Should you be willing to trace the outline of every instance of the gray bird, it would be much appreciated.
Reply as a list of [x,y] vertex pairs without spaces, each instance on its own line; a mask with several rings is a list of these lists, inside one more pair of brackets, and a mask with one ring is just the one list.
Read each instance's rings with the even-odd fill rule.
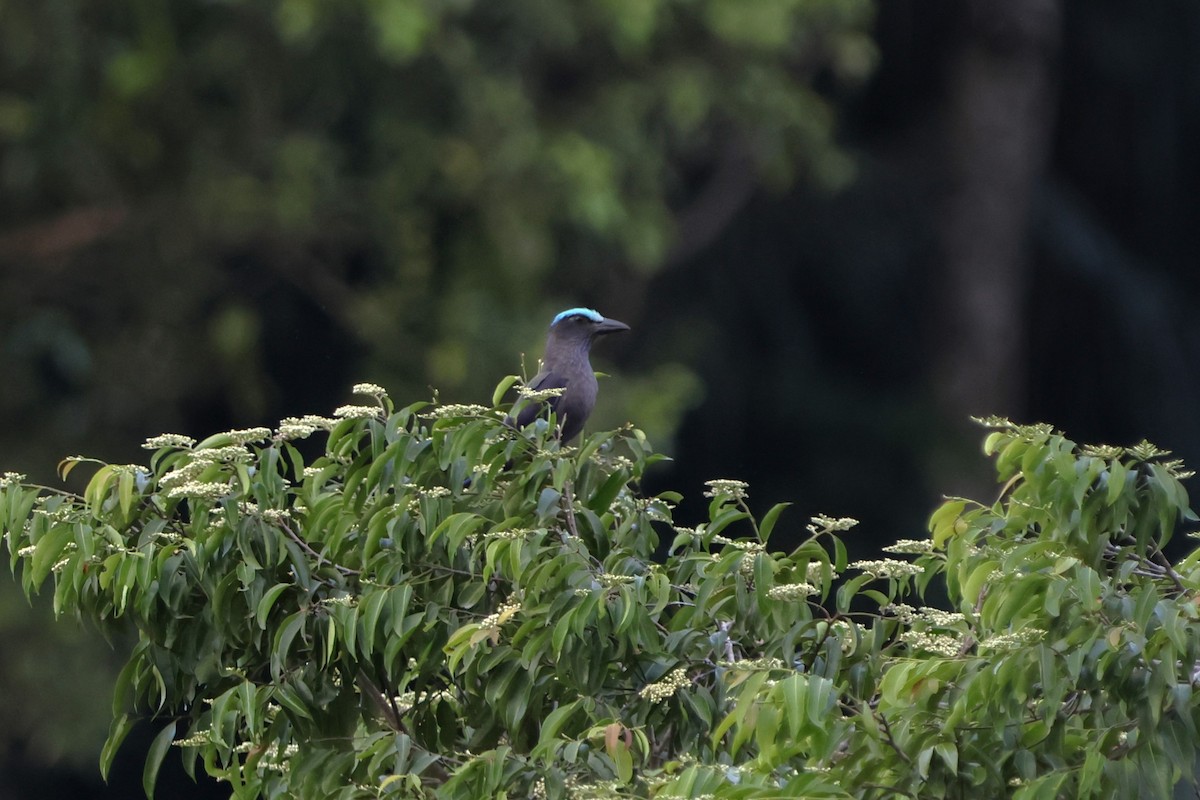
[[590,348],[597,337],[610,333],[629,330],[629,326],[616,320],[607,319],[594,310],[585,308],[572,308],[557,314],[550,325],[541,369],[527,385],[533,391],[562,388],[562,394],[543,403],[530,403],[519,411],[514,424],[518,427],[525,427],[548,408],[553,410],[561,432],[561,441],[568,442],[579,433],[594,408],[598,387],[589,359]]

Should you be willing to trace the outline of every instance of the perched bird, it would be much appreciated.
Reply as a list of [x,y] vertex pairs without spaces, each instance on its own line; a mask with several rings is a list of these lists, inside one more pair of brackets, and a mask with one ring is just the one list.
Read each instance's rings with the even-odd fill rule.
[[526,386],[533,391],[561,388],[563,393],[542,403],[530,403],[520,410],[515,420],[507,420],[518,427],[525,427],[548,408],[553,410],[561,432],[561,441],[568,442],[579,433],[594,408],[598,387],[589,359],[590,349],[596,338],[610,333],[629,330],[629,326],[616,320],[607,319],[594,310],[585,308],[572,308],[557,314],[550,325],[541,369]]

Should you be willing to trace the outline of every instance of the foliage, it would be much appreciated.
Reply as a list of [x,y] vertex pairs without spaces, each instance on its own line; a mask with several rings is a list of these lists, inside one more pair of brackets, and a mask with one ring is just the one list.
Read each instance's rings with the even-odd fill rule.
[[[741,481],[710,481],[708,519],[692,529],[672,521],[673,494],[643,497],[637,483],[657,457],[636,428],[595,434],[576,448],[560,447],[546,421],[519,432],[505,425],[497,408],[418,403],[395,412],[381,388],[359,385],[372,404],[339,408],[335,416],[285,419],[277,429],[232,430],[197,443],[183,436],[155,437],[149,467],[100,464],[80,497],[4,477],[0,513],[13,565],[30,594],[52,580],[56,613],[82,617],[105,629],[130,618],[141,635],[116,685],[112,731],[100,763],[107,770],[136,713],[152,713],[163,723],[144,772],[148,794],[169,750],[229,783],[236,797],[931,797],[1167,797],[1195,758],[1198,554],[1171,565],[1162,549],[1181,518],[1191,520],[1179,465],[1153,446],[1081,449],[1046,426],[1000,426],[986,439],[1005,489],[992,506],[950,499],[931,518],[932,540],[900,541],[888,550],[916,557],[848,563],[841,537],[855,522],[818,516],[789,551],[772,550],[785,506],[754,519]],[[942,576],[951,611],[904,604]],[[64,474],[87,459],[64,461]]]

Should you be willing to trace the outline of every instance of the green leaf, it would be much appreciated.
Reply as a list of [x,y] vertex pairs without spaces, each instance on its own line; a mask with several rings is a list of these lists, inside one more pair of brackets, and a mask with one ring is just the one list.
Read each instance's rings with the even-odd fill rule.
[[552,488],[547,487],[542,490],[539,497],[535,512],[539,523],[544,522],[551,513],[552,508],[557,514],[557,505],[561,497],[560,493]]
[[91,513],[99,518],[103,512],[103,502],[109,490],[110,485],[117,475],[115,467],[111,465],[105,465],[98,469],[89,482],[84,493],[85,501]]
[[368,660],[374,656],[375,638],[378,630],[380,617],[388,600],[389,590],[385,589],[377,589],[360,598],[358,619],[362,630],[359,640],[363,657]]
[[508,375],[499,382],[493,391],[492,400],[492,407],[498,407],[504,396],[512,387],[516,383],[520,380],[520,376],[516,375]]
[[580,705],[584,702],[582,698],[565,704],[551,712],[542,723],[539,735],[539,746],[548,747],[558,736],[562,728],[573,714],[579,709]]
[[272,676],[276,681],[281,681],[283,666],[286,662],[292,641],[303,626],[305,619],[305,611],[297,611],[288,617],[275,633],[270,659],[270,668]]
[[113,761],[121,745],[137,722],[127,714],[123,713],[114,717],[109,729],[108,736],[101,751],[99,765],[102,778],[107,783]]
[[935,548],[943,548],[950,537],[956,533],[957,529],[956,525],[962,512],[966,505],[966,501],[960,500],[951,500],[944,503],[932,514],[928,523],[928,527],[931,532]]
[[586,506],[596,513],[604,513],[609,509],[617,495],[626,484],[626,477],[621,471],[616,471],[609,476],[592,497]]
[[1114,458],[1111,467],[1109,467],[1109,482],[1108,491],[1105,492],[1104,499],[1106,504],[1111,505],[1121,498],[1121,494],[1124,490],[1129,471],[1124,464]]
[[761,538],[764,542],[768,540],[777,522],[779,517],[784,510],[793,504],[789,502],[775,504],[764,516],[759,526],[759,533]]
[[147,798],[153,798],[156,781],[163,759],[170,748],[174,739],[177,723],[173,720],[159,732],[152,742],[148,752],[143,774],[143,788]]
[[266,630],[268,623],[270,612],[280,595],[293,584],[277,583],[264,593],[256,608],[255,616],[260,630]]
[[118,483],[118,499],[122,517],[123,519],[128,520],[132,506],[135,492],[135,476],[131,470],[125,469],[120,472]]
[[55,563],[59,561],[66,546],[73,538],[73,527],[65,523],[57,523],[36,543],[30,566],[31,579],[35,586],[40,586],[48,576]]

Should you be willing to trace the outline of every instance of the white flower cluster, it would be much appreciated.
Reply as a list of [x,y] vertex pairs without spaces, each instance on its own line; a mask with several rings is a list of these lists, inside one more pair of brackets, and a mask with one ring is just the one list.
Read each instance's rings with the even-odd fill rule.
[[883,552],[898,554],[909,554],[918,555],[930,553],[933,549],[933,543],[931,539],[923,539],[919,540],[907,539],[901,539],[893,544],[882,548]]
[[429,412],[428,416],[440,419],[460,417],[469,417],[485,415],[492,411],[488,407],[477,404],[448,404],[435,407]]
[[748,484],[744,481],[732,479],[713,479],[705,482],[708,489],[702,496],[709,498],[716,498],[728,495],[736,500],[748,499]]
[[286,771],[289,766],[287,761],[299,752],[299,747],[296,743],[287,744],[281,752],[277,744],[273,743],[267,747],[258,762],[259,768],[272,769],[278,771]]
[[301,417],[287,417],[280,422],[277,434],[278,438],[288,440],[306,438],[319,430],[330,430],[337,420],[317,415],[306,415]]
[[672,696],[679,690],[688,686],[690,682],[685,667],[679,667],[667,674],[656,682],[647,685],[640,690],[639,697],[657,703]]
[[632,461],[627,457],[623,455],[613,455],[597,452],[593,452],[591,456],[592,461],[606,466],[611,471],[632,469]]
[[[59,560],[51,567],[51,571],[56,574],[60,573],[67,565],[70,561],[70,556],[68,555],[63,557]],[[69,542],[64,548],[63,553],[70,553],[78,550],[78,545],[74,542]]]
[[521,602],[510,600],[501,605],[497,611],[489,615],[482,620],[480,624],[482,628],[497,628],[521,610],[522,606]]
[[274,524],[286,523],[291,520],[291,512],[285,509],[262,508],[258,503],[243,501],[238,504],[239,512],[246,516],[263,519],[265,521]]
[[64,504],[51,511],[41,507],[32,509],[32,515],[43,517],[52,522],[73,522],[81,520],[83,516],[80,510],[77,506]]
[[246,463],[250,461],[253,454],[242,444],[235,444],[226,446],[194,450],[191,457],[196,462],[205,464],[220,463]]
[[732,540],[719,534],[713,537],[712,542],[718,544],[727,545],[745,551],[749,555],[755,555],[766,551],[765,545],[761,542],[742,540]]
[[387,391],[382,387],[373,383],[366,382],[355,384],[352,388],[352,395],[369,396],[377,398],[382,398],[387,396]]
[[[805,574],[805,578],[806,582],[816,585],[822,583],[823,573],[823,566],[822,562],[816,561],[811,561],[806,565]],[[831,568],[830,573],[831,579],[838,578],[838,573]]]
[[367,419],[379,417],[382,413],[380,408],[376,406],[352,405],[343,405],[334,410],[334,416],[340,419]]
[[453,699],[454,695],[452,691],[447,689],[443,689],[430,692],[423,691],[418,692],[408,691],[394,697],[393,700],[400,714],[405,714],[418,704],[434,702]]
[[0,475],[0,488],[5,488],[11,485],[16,485],[21,483],[26,480],[26,475],[20,473],[8,471]]
[[768,590],[766,595],[771,599],[787,601],[795,601],[802,600],[807,597],[818,594],[819,590],[811,584],[807,583],[792,583],[778,585]]
[[903,603],[894,603],[885,606],[880,610],[885,614],[894,615],[902,624],[909,625],[919,622],[932,627],[956,627],[965,621],[965,615],[959,612],[953,612],[931,607],[922,607],[918,609]]
[[226,483],[207,482],[191,480],[176,486],[171,487],[168,492],[168,498],[186,498],[216,500],[226,496],[232,491]]
[[179,740],[175,740],[172,744],[178,747],[195,747],[202,746],[209,743],[211,739],[210,731],[206,730],[201,730]]
[[163,448],[178,448],[187,449],[192,447],[197,443],[194,438],[179,434],[169,433],[165,433],[146,439],[142,446],[143,449],[151,450],[155,450]]
[[1015,650],[1040,641],[1045,637],[1046,631],[1041,629],[1033,628],[1024,628],[1015,631],[990,637],[979,643],[980,649],[999,651]]
[[489,532],[485,535],[488,539],[501,540],[514,540],[523,539],[530,535],[538,531],[534,529],[522,528],[515,528]]
[[632,584],[635,580],[634,576],[616,574],[605,572],[595,577],[597,581],[603,588],[614,588],[623,585]]
[[848,517],[838,518],[834,518],[824,515],[817,515],[811,518],[810,524],[806,526],[809,531],[815,535],[824,533],[835,532],[844,532],[849,530],[859,524],[858,520]]
[[196,480],[201,473],[210,466],[206,463],[192,460],[180,465],[158,479],[158,486],[168,489]]
[[894,559],[881,559],[879,560],[863,560],[852,563],[849,567],[857,569],[872,575],[877,578],[897,578],[921,574],[924,570],[921,566],[907,562]]
[[916,631],[910,630],[901,635],[900,640],[915,650],[928,652],[943,657],[954,657],[960,655],[963,643],[958,636],[947,634],[934,634],[922,631]]
[[341,594],[334,596],[325,598],[320,602],[325,605],[335,605],[349,608],[357,606],[357,598],[351,595],[345,594]]
[[910,625],[917,617],[916,609],[910,605],[902,603],[894,603],[885,606],[880,610],[885,614],[895,616],[902,625]]
[[225,433],[235,444],[246,444],[252,442],[262,441],[268,439],[271,434],[270,429],[265,427],[251,427],[253,428],[231,430]]
[[561,396],[565,391],[564,387],[548,388],[549,389],[535,390],[523,385],[518,390],[519,399],[532,403],[544,402],[550,399]]
[[942,627],[949,627],[962,623],[965,619],[965,615],[960,612],[952,612],[932,607],[922,607],[918,612],[918,617],[932,625]]
[[784,662],[780,659],[771,657],[762,657],[755,659],[741,659],[730,663],[728,666],[730,670],[747,671],[776,670],[785,668]]

